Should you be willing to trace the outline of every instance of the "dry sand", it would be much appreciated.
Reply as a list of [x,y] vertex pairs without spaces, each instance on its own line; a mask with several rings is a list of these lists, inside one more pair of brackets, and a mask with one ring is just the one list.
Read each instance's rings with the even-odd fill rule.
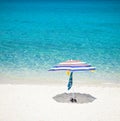
[[97,99],[93,101],[93,102],[81,104],[71,103],[62,103],[56,102],[53,98],[55,95],[60,94],[65,92],[66,88],[64,85],[19,85],[1,84],[0,87],[0,121],[120,121],[120,87],[90,86],[74,86],[75,92],[80,93],[84,93],[89,94],[95,97]]

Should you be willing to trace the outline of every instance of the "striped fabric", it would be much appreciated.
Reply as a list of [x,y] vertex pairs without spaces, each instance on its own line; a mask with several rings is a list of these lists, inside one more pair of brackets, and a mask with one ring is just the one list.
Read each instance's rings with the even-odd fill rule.
[[77,71],[86,71],[95,70],[96,68],[91,66],[90,64],[86,64],[86,62],[82,62],[77,60],[68,60],[68,61],[60,63],[57,65],[51,68],[49,71],[63,71],[61,70],[65,71],[63,70],[68,70],[72,72]]

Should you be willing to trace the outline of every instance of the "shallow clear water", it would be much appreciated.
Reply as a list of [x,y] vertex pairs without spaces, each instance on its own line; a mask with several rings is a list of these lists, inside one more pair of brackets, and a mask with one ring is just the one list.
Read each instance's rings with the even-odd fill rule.
[[83,72],[81,73],[77,72],[75,78],[79,81],[87,80],[93,82],[114,83],[120,83],[120,2],[111,1],[109,2],[94,2],[96,1],[88,2],[84,2],[80,1],[80,2],[20,2],[1,2],[0,7],[0,79],[3,84],[7,80],[19,80],[17,81],[26,80],[37,80],[41,81],[41,77],[45,81],[50,79],[57,80],[59,76],[61,80],[65,78],[64,73],[48,72],[47,70],[57,63],[71,59],[76,59],[88,62],[97,68],[97,71],[94,73],[87,73]]

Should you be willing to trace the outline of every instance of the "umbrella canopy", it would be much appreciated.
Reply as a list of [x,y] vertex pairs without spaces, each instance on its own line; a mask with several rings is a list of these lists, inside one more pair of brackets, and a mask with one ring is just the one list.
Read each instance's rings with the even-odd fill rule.
[[87,62],[83,62],[78,60],[68,60],[68,61],[60,63],[57,65],[52,67],[49,71],[64,71],[69,70],[70,72],[79,71],[92,71],[96,69],[97,68],[90,66],[92,65],[85,63]]
[[67,71],[71,72],[67,74],[70,75],[68,83],[67,87],[68,85],[68,90],[70,90],[72,86],[73,82],[73,78],[72,75],[73,77],[73,72],[78,71],[92,71],[96,70],[96,68],[91,66],[92,65],[85,63],[87,62],[83,62],[78,60],[68,60],[68,61],[60,63],[57,65],[52,67],[49,71]]

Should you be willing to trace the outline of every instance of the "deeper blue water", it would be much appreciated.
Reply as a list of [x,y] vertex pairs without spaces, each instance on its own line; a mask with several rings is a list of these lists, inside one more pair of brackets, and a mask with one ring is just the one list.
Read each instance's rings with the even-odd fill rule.
[[[80,1],[74,2],[57,2],[53,1],[53,2],[3,2],[0,3],[0,80],[4,81],[6,79],[13,79],[24,78],[29,71],[29,78],[33,78],[32,73],[41,77],[46,76],[44,80],[49,77],[45,75],[53,75],[56,79],[55,74],[47,72],[47,70],[57,63],[71,59],[76,59],[81,60],[87,62],[91,64],[97,68],[96,72],[90,76],[90,74],[84,76],[92,77],[92,80],[98,80],[102,81],[106,83],[120,83],[120,2],[110,1],[95,2],[95,1],[89,2],[91,1],[85,2]],[[14,76],[12,77],[8,75]]]

